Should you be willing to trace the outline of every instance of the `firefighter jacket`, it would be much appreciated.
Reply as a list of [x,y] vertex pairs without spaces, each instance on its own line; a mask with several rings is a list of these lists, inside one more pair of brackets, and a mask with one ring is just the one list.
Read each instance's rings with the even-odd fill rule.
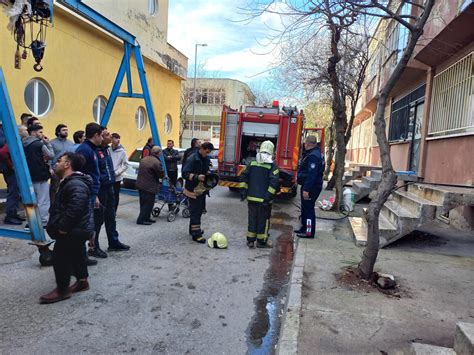
[[255,160],[252,160],[246,167],[245,171],[241,174],[240,181],[241,181],[240,185],[242,197],[246,197],[248,201],[262,203],[268,203],[273,200],[279,187],[279,170],[275,163],[259,163]]
[[302,190],[309,192],[314,192],[322,189],[324,168],[325,167],[324,158],[318,146],[314,148],[305,152],[300,164],[297,174],[297,183],[302,186]]
[[[202,157],[198,150],[188,157],[182,169],[182,175],[185,180],[185,189],[190,192],[194,192],[194,189],[199,185],[198,175],[207,175],[209,171],[210,163],[210,157]],[[192,175],[192,179],[190,180],[191,175]]]

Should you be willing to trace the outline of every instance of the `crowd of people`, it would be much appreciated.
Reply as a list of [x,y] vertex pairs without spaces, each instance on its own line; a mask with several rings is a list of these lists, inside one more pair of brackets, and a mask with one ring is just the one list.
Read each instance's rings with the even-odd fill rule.
[[[105,226],[109,252],[125,251],[131,248],[119,240],[119,234],[116,227],[116,213],[118,205],[120,185],[128,165],[127,155],[120,143],[120,135],[116,133],[111,134],[107,129],[96,123],[89,123],[84,129],[73,133],[73,141],[69,140],[69,130],[66,124],[58,124],[55,130],[55,138],[50,140],[45,134],[40,119],[23,113],[18,129],[37,202],[38,210],[41,222],[51,238],[56,240],[52,260],[58,288],[40,299],[42,303],[52,303],[70,297],[72,293],[88,289],[87,276],[87,266],[97,265],[97,258],[107,258],[107,253],[100,247],[99,238],[101,227]],[[20,198],[15,172],[3,130],[0,128],[0,171],[4,176],[7,187],[7,200],[4,224],[21,225],[27,220],[18,213]],[[69,280],[73,274],[78,281],[69,288]]]
[[[57,287],[51,292],[40,297],[40,303],[53,303],[69,298],[75,293],[89,289],[87,266],[97,265],[97,258],[107,258],[108,254],[101,247],[99,237],[101,229],[104,224],[108,245],[108,252],[125,252],[131,248],[120,241],[117,229],[116,218],[122,180],[129,163],[118,133],[110,133],[107,128],[95,123],[87,124],[84,131],[76,131],[73,135],[74,141],[69,140],[69,131],[66,124],[58,124],[55,130],[55,138],[51,140],[44,134],[43,127],[38,118],[23,113],[18,129],[37,202],[40,218],[50,237],[56,240],[52,259]],[[254,155],[256,159],[250,159],[241,177],[241,199],[248,201],[248,218],[247,247],[271,248],[272,244],[268,239],[272,203],[279,189],[279,170],[274,161],[274,144],[270,141],[263,141]],[[172,187],[177,185],[179,155],[172,140],[168,140],[165,150],[155,145],[151,137],[143,148],[135,186],[139,194],[140,211],[136,223],[140,225],[151,225],[157,221],[151,218],[156,195],[160,190],[165,174]],[[202,143],[195,137],[183,157],[182,177],[184,181],[184,194],[187,198],[190,213],[189,230],[192,240],[198,243],[206,243],[201,226],[201,217],[206,211],[207,182],[211,165],[209,156],[215,147],[209,142]],[[324,159],[318,147],[316,137],[308,136],[305,142],[305,150],[298,174],[298,182],[301,186],[302,212],[301,227],[295,231],[297,236],[303,238],[314,238],[315,232],[314,204],[322,188],[322,173],[324,169]],[[8,150],[6,139],[0,124],[0,170],[7,184],[7,196],[5,224],[20,225],[26,220],[18,212],[20,199],[15,172]],[[70,286],[71,275],[78,280]],[[165,162],[166,175],[161,162]]]

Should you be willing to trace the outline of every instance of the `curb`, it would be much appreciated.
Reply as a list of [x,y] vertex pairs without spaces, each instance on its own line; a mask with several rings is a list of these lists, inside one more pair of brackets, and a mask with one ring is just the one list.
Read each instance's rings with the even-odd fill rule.
[[300,321],[300,313],[302,305],[302,295],[303,273],[305,261],[306,249],[306,242],[297,238],[295,245],[296,250],[290,280],[284,318],[282,322],[276,354],[281,355],[297,354],[297,349]]

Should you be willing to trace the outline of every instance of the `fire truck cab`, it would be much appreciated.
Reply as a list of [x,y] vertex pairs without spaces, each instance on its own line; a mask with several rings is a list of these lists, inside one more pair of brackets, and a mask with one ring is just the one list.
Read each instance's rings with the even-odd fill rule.
[[238,189],[239,183],[239,177],[248,162],[254,158],[261,143],[266,140],[272,141],[275,146],[275,155],[274,160],[280,171],[280,189],[279,194],[287,195],[291,197],[296,196],[297,189],[296,176],[301,150],[301,140],[303,132],[304,114],[295,107],[280,107],[276,100],[271,107],[247,106],[243,112],[224,106],[221,118],[221,131],[218,160],[218,172],[221,186],[227,186],[230,190]]

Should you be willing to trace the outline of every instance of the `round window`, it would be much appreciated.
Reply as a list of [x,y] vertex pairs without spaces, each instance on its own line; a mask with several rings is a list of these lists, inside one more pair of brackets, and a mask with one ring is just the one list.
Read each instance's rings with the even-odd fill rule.
[[46,115],[52,108],[52,95],[50,89],[46,83],[39,79],[31,79],[28,83],[25,89],[24,94],[24,98],[26,105],[32,114],[38,117]]
[[147,117],[146,109],[144,107],[140,106],[137,110],[136,112],[135,119],[136,125],[138,129],[138,130],[142,130],[145,128]]
[[104,114],[106,106],[107,106],[107,99],[103,96],[99,96],[94,100],[93,107],[93,116],[96,122],[99,124]]
[[171,133],[172,127],[172,119],[170,115],[168,114],[166,114],[164,121],[164,130],[167,134]]

